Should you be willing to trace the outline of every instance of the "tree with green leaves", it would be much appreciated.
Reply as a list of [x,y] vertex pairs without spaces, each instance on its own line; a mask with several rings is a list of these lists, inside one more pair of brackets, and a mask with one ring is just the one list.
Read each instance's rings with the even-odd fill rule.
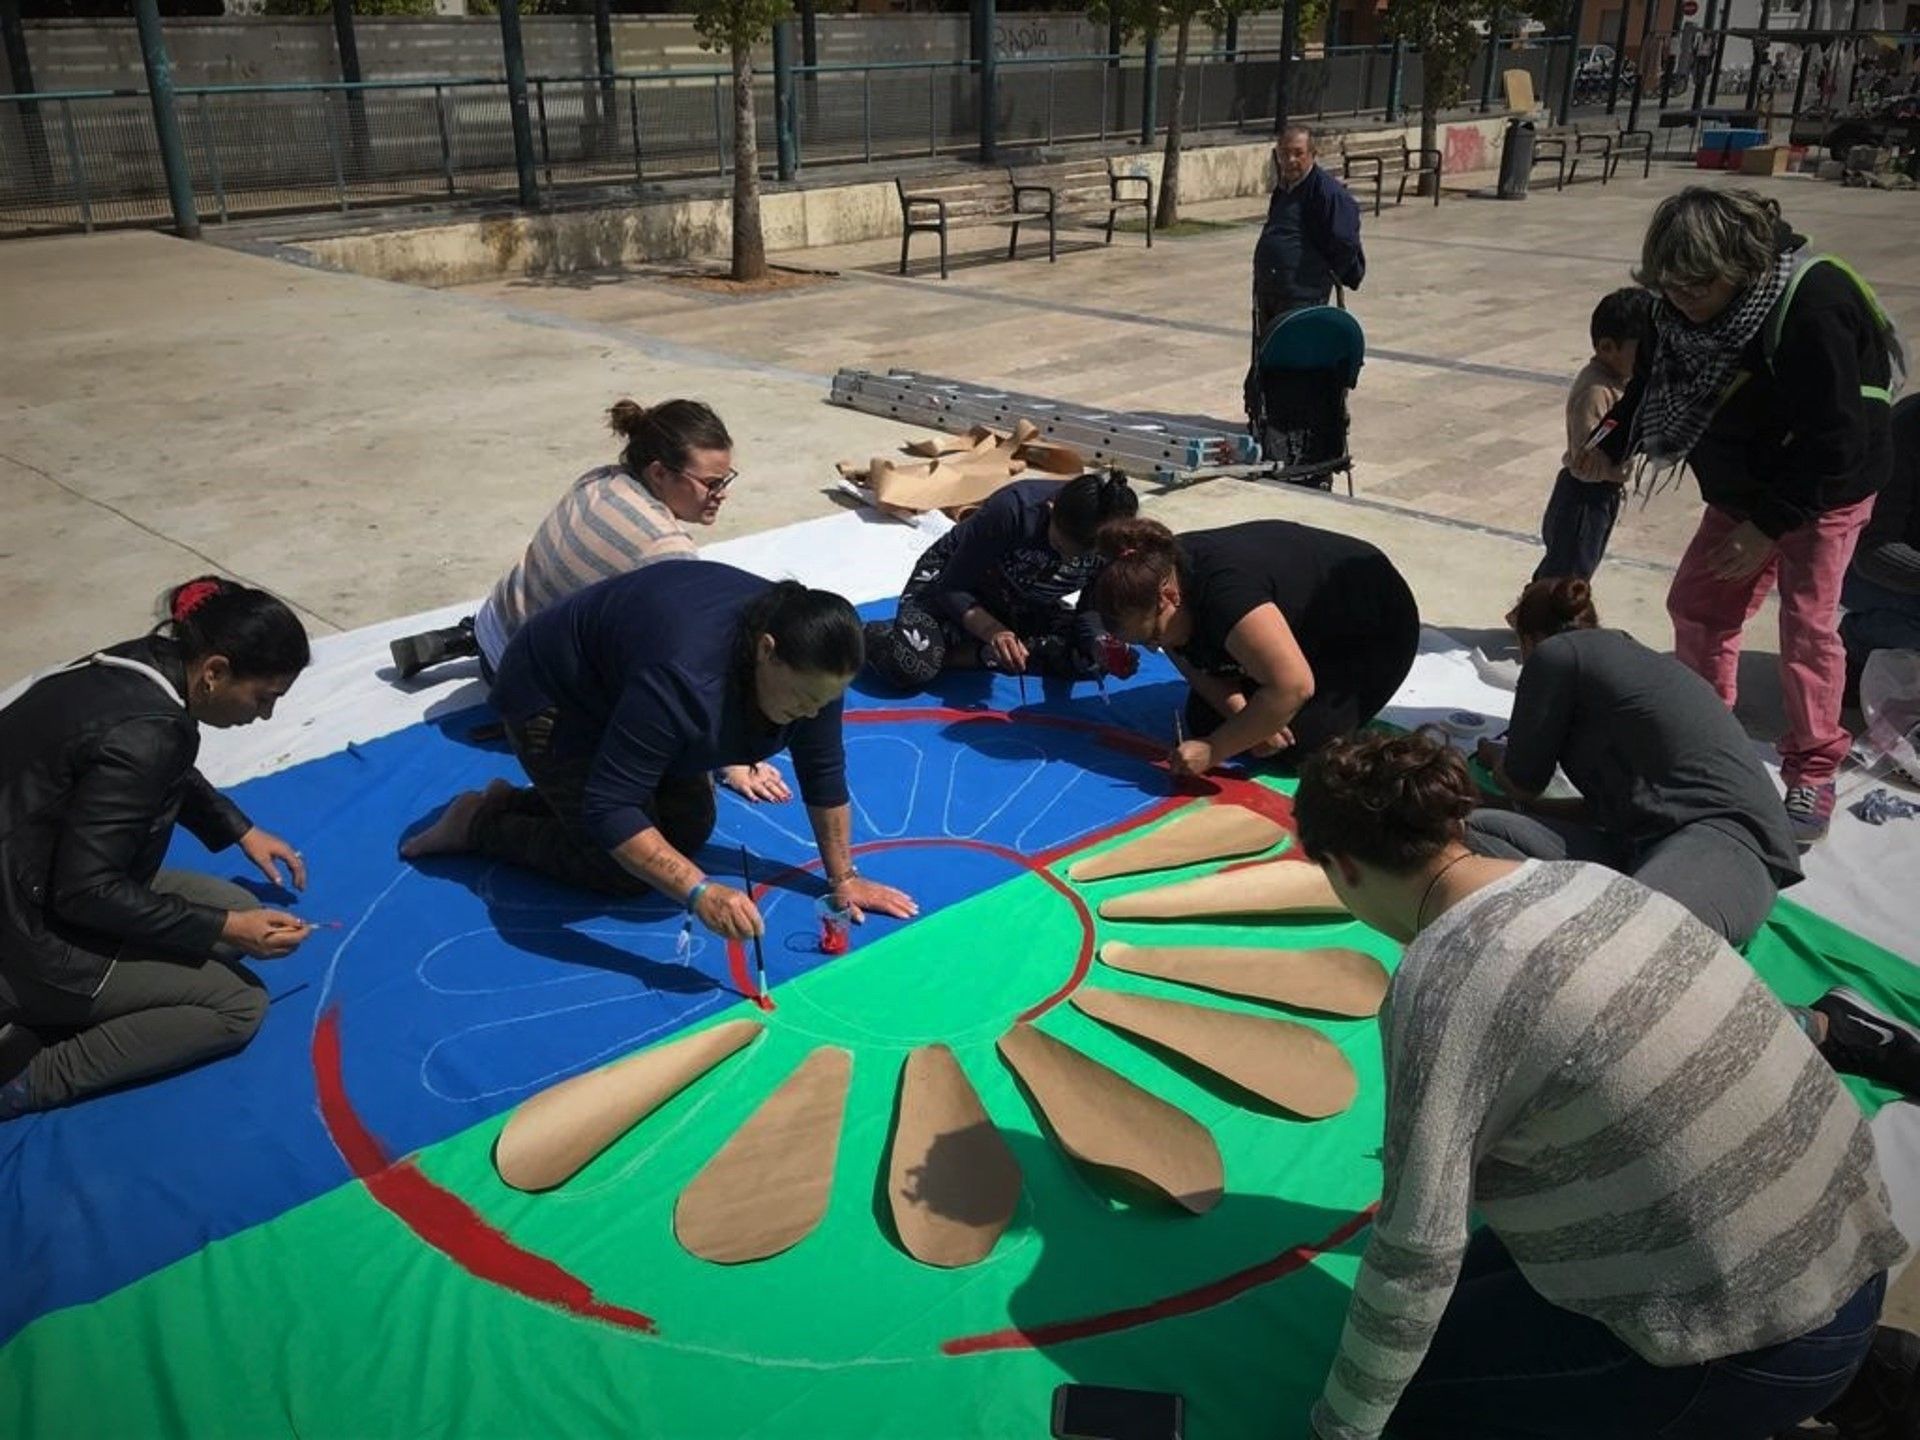
[[768,273],[761,217],[752,47],[770,36],[773,26],[791,14],[790,0],[696,0],[694,26],[705,48],[729,53],[733,80],[734,111],[731,279],[738,281],[760,280]]
[[[1436,149],[1439,111],[1458,105],[1465,96],[1472,67],[1495,23],[1503,29],[1529,18],[1550,22],[1561,21],[1568,7],[1565,0],[1391,0],[1384,27],[1388,35],[1420,51],[1422,66],[1421,147]],[[1430,194],[1439,183],[1439,176],[1422,176],[1421,194]]]

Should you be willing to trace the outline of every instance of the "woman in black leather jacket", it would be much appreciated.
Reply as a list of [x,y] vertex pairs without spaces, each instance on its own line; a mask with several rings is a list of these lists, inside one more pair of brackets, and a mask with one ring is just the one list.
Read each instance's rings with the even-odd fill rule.
[[200,725],[236,726],[267,718],[310,658],[306,633],[294,613],[270,594],[213,576],[182,584],[166,598],[167,619],[146,637],[116,645],[38,679],[0,712],[0,1122],[240,1049],[258,1029],[268,1004],[260,984],[231,962],[238,955],[275,959],[291,953],[311,933],[304,921],[260,904],[248,891],[222,880],[160,868],[177,821],[214,851],[235,844],[272,882],[306,883],[300,853],[254,824],[195,769]]

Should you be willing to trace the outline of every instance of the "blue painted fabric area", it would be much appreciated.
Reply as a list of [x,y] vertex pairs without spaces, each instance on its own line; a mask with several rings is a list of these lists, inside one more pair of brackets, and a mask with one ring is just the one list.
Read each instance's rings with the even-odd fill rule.
[[[238,1056],[78,1106],[0,1126],[0,1254],[7,1256],[7,1283],[0,1287],[0,1343],[47,1311],[99,1298],[222,1237],[267,1220],[350,1179],[318,1116],[310,1052],[317,1015],[337,1007],[347,1094],[368,1126],[396,1158],[512,1107],[546,1085],[657,1039],[737,1002],[723,944],[699,931],[683,964],[675,954],[684,919],[668,901],[611,902],[467,856],[412,867],[396,858],[396,840],[458,791],[521,775],[510,754],[466,742],[476,713],[413,728],[234,788],[246,812],[305,852],[312,884],[302,897],[269,896],[315,921],[332,921],[291,958],[253,966],[274,999],[262,1031]],[[854,691],[846,734],[857,842],[905,842],[863,858],[864,873],[911,890],[926,914],[1009,879],[1015,872],[1004,857],[940,842],[971,839],[1033,855],[1115,822],[1170,792],[1164,775],[1085,730],[1020,724],[1018,683],[983,674],[954,676],[938,695],[905,698]],[[767,970],[774,986],[830,960],[817,950],[816,878],[790,872],[816,855],[801,804],[755,807],[723,793],[719,831],[701,862],[718,877],[735,876],[745,843],[757,884],[787,873],[765,900]],[[1185,691],[1158,660],[1100,702],[1093,686],[1027,682],[1033,712],[1137,730],[1171,742],[1171,715]],[[246,881],[237,851],[211,857],[183,832],[168,863]],[[937,708],[1015,711],[1011,722],[914,718]],[[852,933],[856,949],[903,923],[877,918]],[[875,723],[875,710],[910,712]]]

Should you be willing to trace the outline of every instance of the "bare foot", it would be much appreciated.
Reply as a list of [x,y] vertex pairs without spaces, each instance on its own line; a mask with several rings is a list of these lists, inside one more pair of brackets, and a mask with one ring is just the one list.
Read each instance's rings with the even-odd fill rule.
[[478,791],[467,791],[454,798],[431,825],[408,838],[399,848],[402,858],[415,859],[437,854],[462,853],[469,849],[474,818],[492,796]]

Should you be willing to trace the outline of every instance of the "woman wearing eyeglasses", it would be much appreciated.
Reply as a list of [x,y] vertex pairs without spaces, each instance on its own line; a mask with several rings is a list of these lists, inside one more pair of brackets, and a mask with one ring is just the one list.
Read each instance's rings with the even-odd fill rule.
[[1175,774],[1199,775],[1241,754],[1297,759],[1373,719],[1405,680],[1418,647],[1420,622],[1414,596],[1392,562],[1372,545],[1350,536],[1280,520],[1263,520],[1176,536],[1156,521],[1132,518],[1102,526],[1096,544],[1107,562],[1094,583],[1094,602],[1110,631],[1124,641],[1165,651],[1191,687],[1181,736],[1168,761]]
[[[624,398],[608,411],[609,427],[627,440],[620,463],[599,467],[578,478],[536,531],[520,560],[496,585],[475,616],[453,627],[392,641],[391,650],[401,679],[447,659],[479,655],[484,676],[491,684],[509,642],[532,616],[587,586],[661,560],[694,558],[697,548],[690,526],[712,526],[738,473],[732,468],[732,439],[718,416],[702,402],[677,398],[649,408]],[[769,765],[730,766],[720,774],[721,782],[751,801],[786,801],[792,796],[779,771]]]

